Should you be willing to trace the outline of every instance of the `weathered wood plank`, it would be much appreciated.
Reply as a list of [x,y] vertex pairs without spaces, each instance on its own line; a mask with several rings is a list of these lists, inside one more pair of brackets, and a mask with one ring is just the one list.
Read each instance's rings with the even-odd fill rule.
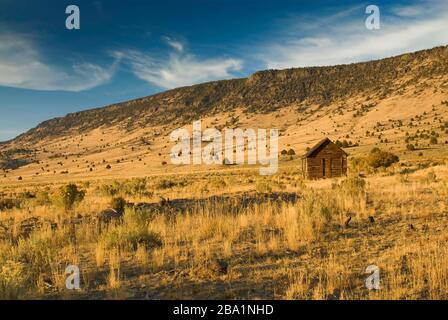
[[347,156],[344,151],[329,140],[328,140],[323,143],[309,156],[302,159],[302,168],[305,179],[314,179],[335,177],[339,177],[347,174]]

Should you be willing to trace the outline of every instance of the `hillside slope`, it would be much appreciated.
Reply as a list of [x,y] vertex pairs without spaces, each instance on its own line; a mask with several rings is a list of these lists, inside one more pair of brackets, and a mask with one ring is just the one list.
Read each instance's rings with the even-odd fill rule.
[[[280,148],[294,148],[300,152],[324,135],[334,139],[346,139],[360,146],[352,149],[352,154],[362,153],[370,146],[381,142],[387,147],[401,152],[405,137],[418,128],[431,132],[440,127],[447,115],[448,107],[444,104],[448,99],[448,47],[438,47],[431,49],[370,62],[336,66],[260,71],[247,78],[212,82],[172,90],[151,96],[96,109],[69,114],[63,117],[45,121],[35,128],[0,146],[0,165],[5,169],[21,169],[5,172],[5,181],[16,181],[17,175],[29,175],[37,181],[43,176],[63,174],[81,176],[93,174],[116,175],[126,167],[138,174],[149,167],[153,170],[169,171],[170,166],[162,163],[167,162],[170,148],[169,134],[173,129],[187,125],[201,118],[204,126],[227,127],[277,128],[281,130]],[[440,142],[444,140],[445,130],[438,132]],[[113,168],[105,170],[105,163],[114,163]],[[443,155],[437,148],[433,152]]]
[[430,50],[426,50],[371,62],[325,67],[297,68],[293,69],[260,71],[245,79],[218,81],[180,88],[151,96],[102,108],[69,114],[67,116],[46,121],[28,132],[18,137],[18,141],[33,141],[51,136],[58,136],[74,130],[81,133],[103,126],[119,125],[128,129],[135,129],[141,126],[172,123],[174,121],[184,124],[194,119],[227,111],[240,107],[249,112],[267,113],[292,104],[304,102],[322,104],[329,104],[340,98],[347,98],[367,91],[378,97],[384,98],[398,90],[403,89],[422,80],[446,75],[448,71],[448,47],[439,47]]

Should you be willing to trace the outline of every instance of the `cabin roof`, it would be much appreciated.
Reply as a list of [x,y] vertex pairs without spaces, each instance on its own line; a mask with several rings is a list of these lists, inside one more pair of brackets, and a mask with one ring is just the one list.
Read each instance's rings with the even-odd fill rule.
[[[307,158],[311,156],[317,152],[323,146],[329,143],[334,143],[328,138],[324,138],[315,145],[307,152],[301,157],[303,158]],[[343,148],[338,147],[341,151],[343,153],[347,156],[349,155],[342,149]]]

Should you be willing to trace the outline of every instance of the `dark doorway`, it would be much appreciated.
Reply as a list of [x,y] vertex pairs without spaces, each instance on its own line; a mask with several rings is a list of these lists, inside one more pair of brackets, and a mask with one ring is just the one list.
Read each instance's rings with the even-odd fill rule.
[[322,176],[325,177],[326,175],[326,159],[322,159]]

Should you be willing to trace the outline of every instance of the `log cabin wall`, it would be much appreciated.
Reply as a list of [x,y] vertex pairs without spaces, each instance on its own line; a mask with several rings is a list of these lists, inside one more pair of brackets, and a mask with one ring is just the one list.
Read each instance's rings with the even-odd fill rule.
[[302,169],[304,173],[304,177],[307,179],[317,179],[324,178],[339,177],[347,174],[347,157],[346,153],[332,142],[328,140],[315,150],[311,155],[307,156],[302,159]]

